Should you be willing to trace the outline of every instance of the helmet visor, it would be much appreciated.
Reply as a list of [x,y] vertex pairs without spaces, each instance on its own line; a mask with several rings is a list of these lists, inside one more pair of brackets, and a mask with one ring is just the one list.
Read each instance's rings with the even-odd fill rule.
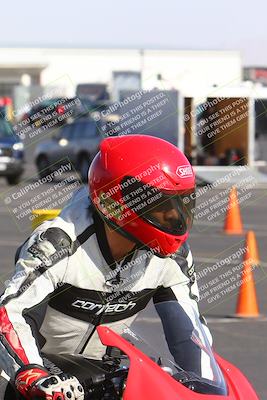
[[137,180],[131,187],[123,190],[123,197],[127,207],[131,209],[142,218],[162,231],[175,235],[184,235],[192,226],[195,201],[194,190],[183,192],[178,192],[171,194],[167,194],[157,188],[144,184]]

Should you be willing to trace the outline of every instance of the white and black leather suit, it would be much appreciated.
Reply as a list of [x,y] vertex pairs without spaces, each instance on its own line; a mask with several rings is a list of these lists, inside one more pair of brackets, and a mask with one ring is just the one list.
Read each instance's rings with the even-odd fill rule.
[[54,220],[44,222],[32,234],[19,250],[14,274],[1,298],[0,367],[12,380],[19,368],[26,363],[43,365],[40,349],[45,353],[82,353],[94,358],[101,358],[105,350],[95,332],[87,345],[87,340],[95,325],[100,323],[105,324],[120,332],[123,322],[129,325],[135,318],[138,312],[146,307],[152,298],[162,322],[164,331],[169,348],[175,360],[182,368],[203,374],[204,368],[209,378],[209,363],[200,349],[190,339],[192,332],[196,327],[195,309],[200,319],[197,303],[198,292],[192,255],[187,243],[173,257],[161,258],[144,248],[137,247],[119,263],[115,262],[111,255],[106,238],[103,222],[98,214],[92,209],[86,187],[75,192],[70,202]]

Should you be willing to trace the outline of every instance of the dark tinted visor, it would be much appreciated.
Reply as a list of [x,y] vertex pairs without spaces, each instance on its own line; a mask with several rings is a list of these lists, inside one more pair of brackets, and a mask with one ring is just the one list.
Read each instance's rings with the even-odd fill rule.
[[[127,176],[122,183],[123,199],[127,206],[142,218],[162,231],[175,235],[184,235],[192,226],[195,201],[194,191],[186,192],[177,192],[173,194],[167,194],[159,189],[148,185]],[[130,182],[132,183],[126,186],[126,182]]]

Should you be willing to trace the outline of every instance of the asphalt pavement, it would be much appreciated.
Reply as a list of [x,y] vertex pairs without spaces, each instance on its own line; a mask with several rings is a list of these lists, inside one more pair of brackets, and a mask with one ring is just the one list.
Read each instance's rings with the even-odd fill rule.
[[[241,187],[238,194],[250,193],[241,204],[241,212],[244,225],[244,233],[240,235],[226,235],[223,231],[225,213],[222,205],[219,204],[219,199],[229,196],[225,189],[211,189],[199,196],[197,204],[202,206],[198,209],[193,229],[191,233],[190,244],[195,260],[201,299],[200,304],[200,310],[207,318],[214,340],[214,348],[220,355],[236,365],[242,370],[253,384],[261,400],[267,400],[266,370],[267,360],[267,298],[266,294],[267,284],[267,248],[266,244],[267,232],[267,208],[266,197],[267,193],[265,189],[257,189],[255,184],[245,188]],[[14,209],[22,203],[29,202],[39,194],[41,200],[42,192],[53,193],[55,183],[45,183],[41,186],[29,191],[9,204],[6,199],[15,191],[22,193],[18,189],[24,186],[10,188],[1,177],[0,182],[0,190],[1,194],[0,205],[1,228],[0,233],[1,266],[0,277],[1,282],[0,287],[2,289],[14,270],[14,256],[16,248],[20,245],[31,232],[31,223],[28,215],[19,218],[14,213]],[[260,318],[248,319],[240,319],[234,318],[239,288],[239,284],[242,267],[241,263],[245,252],[245,233],[249,230],[253,230],[256,235],[261,262],[259,266],[253,268],[260,314]],[[34,183],[38,179],[33,162],[33,149],[29,147],[26,151],[27,164],[24,179],[31,177],[30,182]],[[150,306],[147,311],[142,313],[140,319],[152,324],[155,317],[154,312]],[[70,187],[64,193],[71,193],[72,180],[64,182],[64,187]],[[162,335],[161,329],[157,324],[158,336]],[[64,180],[63,176],[57,179],[58,184]],[[204,216],[203,209],[209,209]],[[218,204],[217,208],[211,205]]]

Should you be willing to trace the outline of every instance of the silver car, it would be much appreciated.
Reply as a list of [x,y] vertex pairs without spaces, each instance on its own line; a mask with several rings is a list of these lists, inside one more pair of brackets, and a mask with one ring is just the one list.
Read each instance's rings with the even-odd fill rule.
[[39,174],[41,178],[47,175],[55,169],[54,165],[61,160],[67,160],[67,162],[71,162],[72,166],[79,172],[82,180],[86,181],[89,166],[93,158],[98,151],[100,142],[102,138],[98,127],[95,121],[90,119],[79,119],[71,123],[65,125],[59,129],[53,137],[37,145],[35,152],[35,161]]

